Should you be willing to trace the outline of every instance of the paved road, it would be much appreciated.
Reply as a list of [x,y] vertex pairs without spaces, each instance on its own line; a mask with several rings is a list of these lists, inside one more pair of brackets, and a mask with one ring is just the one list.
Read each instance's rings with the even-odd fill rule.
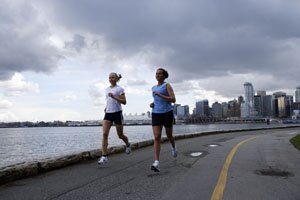
[[[39,199],[115,199],[162,199],[166,200],[173,199],[207,199],[220,198],[230,200],[252,199],[277,200],[300,200],[300,152],[290,144],[289,139],[300,133],[300,128],[283,129],[241,132],[230,133],[200,137],[176,141],[180,153],[176,159],[172,158],[169,143],[163,143],[161,157],[161,173],[151,172],[150,167],[153,161],[153,150],[151,146],[133,151],[131,155],[119,154],[111,156],[108,165],[98,167],[95,161],[88,161],[33,177],[17,181],[0,186],[0,200],[19,199]],[[198,158],[190,155],[196,152],[202,153]],[[223,179],[225,184],[217,184]]]

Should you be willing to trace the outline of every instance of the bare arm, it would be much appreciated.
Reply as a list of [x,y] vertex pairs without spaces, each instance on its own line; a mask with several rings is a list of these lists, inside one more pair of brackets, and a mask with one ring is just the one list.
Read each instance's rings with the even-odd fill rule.
[[154,108],[154,102],[151,102],[150,104],[150,108]]
[[113,96],[110,92],[109,96],[117,101],[122,104],[126,105],[127,101],[126,103],[126,98],[125,93],[121,94],[119,97]]

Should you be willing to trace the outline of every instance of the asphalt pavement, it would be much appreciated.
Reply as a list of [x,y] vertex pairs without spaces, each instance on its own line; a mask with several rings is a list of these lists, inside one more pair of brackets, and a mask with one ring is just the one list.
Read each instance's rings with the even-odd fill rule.
[[153,146],[134,150],[129,156],[124,153],[111,155],[107,164],[99,167],[96,160],[86,161],[57,170],[52,171],[36,176],[8,183],[0,187],[0,200],[25,199],[31,200],[52,199],[123,199],[162,199],[166,200],[171,199],[226,199],[230,200],[241,199],[300,200],[300,151],[296,149],[290,144],[289,139],[300,133],[300,128],[291,128],[287,129],[278,129],[228,133],[204,136],[175,141],[179,152],[178,158],[173,158],[171,154],[171,145],[167,142],[162,144],[160,165],[161,172],[157,173],[150,170],[153,159]]

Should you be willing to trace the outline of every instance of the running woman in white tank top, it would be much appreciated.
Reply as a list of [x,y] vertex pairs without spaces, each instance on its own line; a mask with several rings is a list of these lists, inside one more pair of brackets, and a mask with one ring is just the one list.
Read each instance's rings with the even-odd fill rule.
[[126,145],[125,151],[128,155],[131,151],[131,146],[128,140],[127,136],[124,135],[123,130],[123,121],[122,108],[121,104],[125,105],[126,103],[126,99],[124,89],[118,85],[117,86],[117,82],[120,80],[121,76],[114,72],[109,74],[109,81],[111,85],[105,90],[106,96],[106,102],[105,115],[103,121],[102,127],[103,127],[102,150],[102,155],[98,162],[100,165],[105,163],[108,162],[107,154],[108,154],[107,148],[108,146],[108,137],[110,129],[113,123],[115,123],[117,133],[120,139],[122,139]]

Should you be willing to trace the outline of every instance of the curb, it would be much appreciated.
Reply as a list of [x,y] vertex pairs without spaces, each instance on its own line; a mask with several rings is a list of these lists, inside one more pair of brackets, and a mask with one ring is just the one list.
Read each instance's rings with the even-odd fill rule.
[[[81,162],[81,161],[92,160],[97,158],[101,156],[102,154],[101,150],[95,149],[96,150],[85,151],[80,153],[58,157],[44,159],[40,161],[29,162],[25,162],[12,165],[0,168],[0,185],[3,184],[20,179],[31,176],[33,176],[64,167]],[[220,134],[234,132],[256,131],[259,130],[282,129],[300,127],[300,126],[291,126],[277,127],[265,128],[243,129],[226,130],[214,131],[202,132],[187,134],[175,135],[173,139],[177,140],[203,136],[215,134]],[[155,140],[151,139],[135,143],[132,143],[132,150],[133,150],[153,145]],[[125,145],[121,145],[117,146],[113,146],[108,149],[109,154],[114,154],[121,153],[125,151]],[[167,137],[162,137],[161,142],[163,143],[168,141]]]

